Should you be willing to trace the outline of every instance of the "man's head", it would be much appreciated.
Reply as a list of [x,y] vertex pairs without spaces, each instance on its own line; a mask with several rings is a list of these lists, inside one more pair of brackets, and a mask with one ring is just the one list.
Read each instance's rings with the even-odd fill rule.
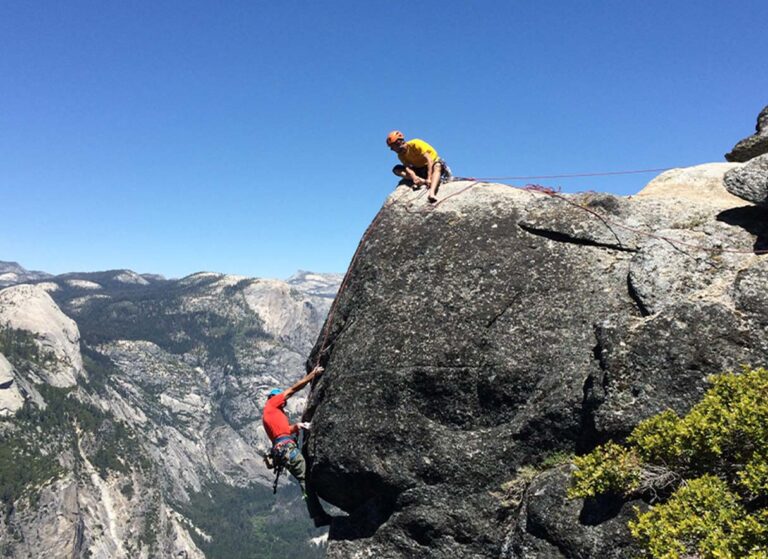
[[390,149],[396,152],[400,152],[406,149],[404,136],[403,133],[397,130],[394,130],[388,134],[387,139],[387,144]]
[[278,388],[274,388],[268,393],[267,400],[269,400],[273,397],[283,392],[283,390]]

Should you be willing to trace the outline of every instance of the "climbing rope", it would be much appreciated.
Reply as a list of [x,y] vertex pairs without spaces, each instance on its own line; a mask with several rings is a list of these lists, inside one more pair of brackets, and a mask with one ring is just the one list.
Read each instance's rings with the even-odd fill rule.
[[[589,207],[572,200],[553,188],[536,184],[528,184],[521,186],[499,182],[493,183],[519,190],[546,195],[558,199],[571,206],[587,213],[598,219],[607,226],[612,226],[642,236],[667,242],[673,246],[679,246],[719,254],[725,253],[734,254],[752,254],[757,255],[768,254],[768,249],[738,249],[719,247],[709,247],[657,234],[641,229],[629,226],[613,219]],[[414,212],[406,207],[405,210],[409,213],[428,213],[434,211],[439,205],[452,198],[460,195],[470,189],[484,184],[490,186],[487,181],[476,178],[460,178],[453,181],[473,181],[466,186],[446,196],[437,202]],[[623,174],[649,172],[654,170],[615,172],[611,174]],[[581,192],[573,194],[585,194],[589,192]],[[593,176],[598,174],[592,172]]]
[[566,178],[591,177],[625,175],[668,171],[675,167],[668,167],[666,168],[646,169],[602,172],[577,173],[554,175],[511,176],[499,177],[471,177],[460,180],[470,180],[482,182],[491,182],[513,180],[534,180],[543,179]]
[[702,251],[720,254],[724,253],[737,254],[751,254],[758,255],[768,253],[768,249],[734,249],[713,247],[709,247],[676,239],[661,235],[626,225],[584,205],[576,203],[574,200],[567,198],[557,191],[549,187],[538,185],[526,185],[522,187],[508,184],[504,184],[504,186],[534,192],[538,192],[560,200],[595,217],[607,225],[613,226],[635,234],[667,242],[674,246],[681,246]]

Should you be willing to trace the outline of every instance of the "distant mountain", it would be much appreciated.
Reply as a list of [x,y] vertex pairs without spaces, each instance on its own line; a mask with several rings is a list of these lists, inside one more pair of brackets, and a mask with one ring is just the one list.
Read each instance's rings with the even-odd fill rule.
[[[101,272],[46,275],[0,290],[0,413],[8,418],[0,423],[0,489],[6,514],[0,516],[0,548],[14,556],[42,556],[48,549],[61,549],[63,555],[99,558],[141,557],[220,557],[271,556],[267,548],[281,550],[275,556],[315,557],[322,552],[308,540],[323,533],[311,528],[294,487],[286,485],[275,500],[271,493],[272,474],[265,469],[261,456],[269,445],[260,423],[262,404],[269,388],[290,386],[305,370],[305,361],[319,333],[342,276],[299,271],[286,282],[203,272],[175,280],[120,269]],[[291,399],[289,409],[296,415],[304,408],[304,395]],[[23,269],[16,264],[12,271],[21,279]],[[243,531],[243,521],[255,528]]]
[[67,273],[55,277],[56,281],[75,282],[90,282],[100,284],[101,287],[108,288],[120,289],[133,286],[145,286],[155,283],[166,281],[164,277],[160,275],[150,274],[139,274],[130,270],[122,269],[99,272],[81,273]]
[[27,270],[15,262],[4,261],[0,261],[0,288],[15,284],[40,280],[51,276],[52,275],[44,272]]
[[340,284],[343,278],[343,274],[322,274],[299,270],[298,272],[287,279],[287,283],[300,289],[306,293],[317,296],[333,299],[336,295]]

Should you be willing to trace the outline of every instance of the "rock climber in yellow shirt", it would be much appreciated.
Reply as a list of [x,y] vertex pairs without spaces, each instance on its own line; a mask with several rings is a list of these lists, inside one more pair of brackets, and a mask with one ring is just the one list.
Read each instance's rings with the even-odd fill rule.
[[389,133],[387,137],[387,144],[389,148],[397,153],[402,165],[396,165],[393,169],[393,173],[411,183],[415,189],[425,185],[429,186],[428,201],[433,203],[437,201],[436,194],[442,179],[450,178],[450,170],[444,161],[440,159],[435,149],[423,140],[415,139],[406,142],[402,132],[396,130]]

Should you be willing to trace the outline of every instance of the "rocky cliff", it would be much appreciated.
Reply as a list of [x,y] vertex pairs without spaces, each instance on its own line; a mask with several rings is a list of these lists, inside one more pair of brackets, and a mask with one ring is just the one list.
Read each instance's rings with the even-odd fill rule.
[[764,287],[768,279],[768,213],[726,192],[722,176],[742,164],[732,163],[673,170],[661,175],[633,198],[599,194],[563,195],[491,184],[449,183],[440,190],[441,203],[429,208],[422,193],[400,187],[393,193],[364,240],[332,319],[312,354],[328,368],[313,390],[306,415],[315,425],[308,446],[312,477],[321,496],[350,514],[333,522],[328,558],[618,558],[632,555],[626,523],[634,503],[569,501],[565,495],[569,480],[567,456],[625,436],[639,421],[667,408],[685,413],[705,390],[707,374],[738,368],[742,362],[764,367],[768,350],[768,300]]
[[[7,557],[86,557],[106,559],[145,557],[235,557],[273,548],[306,557],[320,554],[307,546],[311,529],[296,493],[284,488],[277,503],[271,493],[272,474],[265,469],[260,453],[269,447],[261,425],[261,405],[269,388],[290,385],[303,373],[304,363],[335,294],[340,277],[302,272],[284,282],[201,272],[177,281],[118,269],[107,272],[42,277],[33,284],[12,285],[0,291],[0,418],[0,551]],[[292,412],[303,409],[303,398],[292,399]]]

